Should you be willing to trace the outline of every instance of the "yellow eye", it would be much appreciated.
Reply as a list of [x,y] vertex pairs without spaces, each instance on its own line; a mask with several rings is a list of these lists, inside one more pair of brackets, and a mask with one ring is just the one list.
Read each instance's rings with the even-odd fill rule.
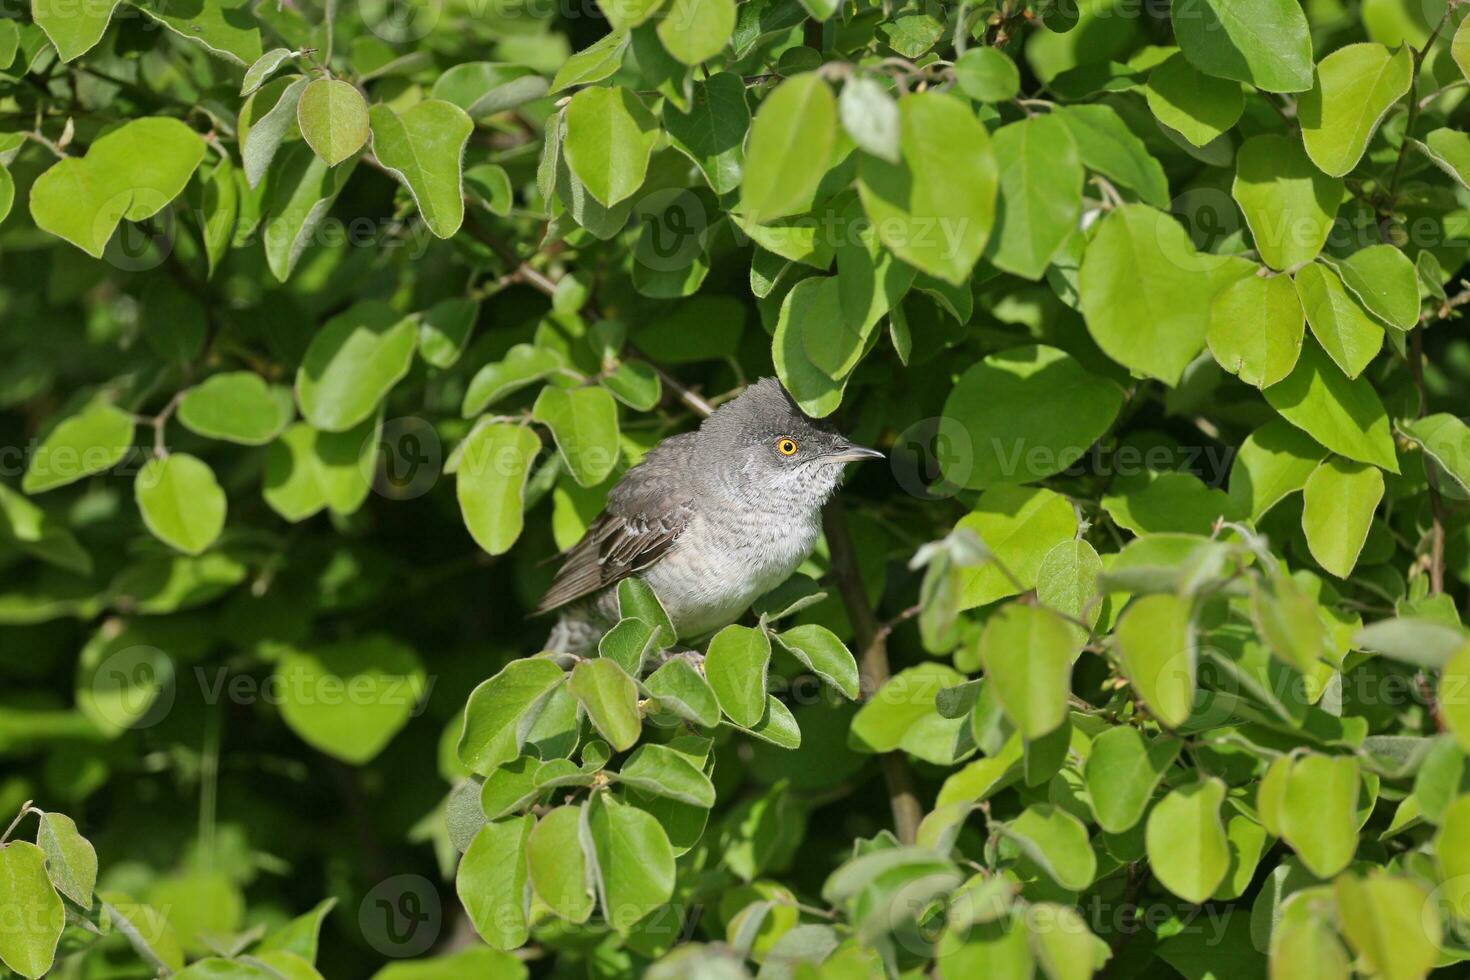
[[794,456],[798,450],[798,445],[794,440],[788,437],[784,437],[777,441],[776,446],[778,452],[785,456]]

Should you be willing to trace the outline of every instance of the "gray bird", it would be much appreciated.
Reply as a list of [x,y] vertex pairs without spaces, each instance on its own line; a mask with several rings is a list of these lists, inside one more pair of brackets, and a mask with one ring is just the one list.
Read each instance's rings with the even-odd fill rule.
[[880,452],[857,445],[800,411],[775,378],[764,378],[705,418],[698,430],[664,439],[611,490],[605,508],[571,549],[535,612],[562,611],[546,649],[579,654],[595,647],[601,635],[619,619],[616,583],[638,574],[658,596],[682,641],[693,640],[733,622],[759,597],[785,580],[812,551],[819,533],[821,508],[838,486],[845,463],[884,456]]

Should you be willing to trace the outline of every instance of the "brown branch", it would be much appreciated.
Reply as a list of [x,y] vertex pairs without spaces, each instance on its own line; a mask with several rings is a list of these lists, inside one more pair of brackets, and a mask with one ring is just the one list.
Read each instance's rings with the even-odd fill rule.
[[[860,688],[870,694],[878,690],[891,676],[887,653],[887,638],[892,627],[880,624],[868,599],[859,573],[851,536],[840,503],[833,501],[823,511],[824,530],[831,557],[831,573],[853,628],[855,644],[861,651],[859,660]],[[897,836],[903,844],[912,844],[915,840],[922,812],[906,757],[900,751],[879,754],[879,761],[887,789]]]
[[[1433,467],[1426,469],[1427,485],[1432,517],[1429,564],[1430,588],[1432,593],[1436,594],[1444,592],[1446,523],[1448,515],[1438,487]],[[1425,329],[1421,326],[1411,330],[1408,357],[1408,364],[1418,397],[1417,416],[1422,419],[1427,412],[1428,405],[1427,388],[1424,377],[1422,336]]]
[[1422,47],[1413,52],[1411,80],[1407,96],[1408,115],[1401,144],[1387,189],[1386,198],[1378,221],[1380,238],[1387,243],[1389,237],[1387,231],[1392,212],[1396,204],[1396,197],[1414,127],[1418,117],[1420,108],[1417,96],[1417,82],[1424,59],[1440,33],[1449,15],[1449,4]]
[[[510,246],[471,217],[465,226],[473,236],[492,249],[510,268],[508,276],[511,281],[519,281],[531,286],[549,297],[555,293],[558,283],[518,256]],[[629,348],[637,357],[650,365],[658,375],[664,385],[674,392],[683,404],[702,418],[712,414],[713,408],[708,401],[684,385],[639,351],[630,343]],[[596,312],[589,302],[586,308],[595,318]]]

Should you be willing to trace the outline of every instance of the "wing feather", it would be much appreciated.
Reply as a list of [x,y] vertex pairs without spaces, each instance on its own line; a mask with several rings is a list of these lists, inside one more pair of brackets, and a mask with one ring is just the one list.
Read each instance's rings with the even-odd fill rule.
[[561,566],[548,589],[535,608],[534,614],[544,613],[596,593],[653,565],[667,553],[692,517],[692,499],[680,490],[687,489],[687,464],[693,433],[668,438],[651,452],[640,465],[631,469],[611,492],[606,507],[591,524],[583,538],[566,553]]

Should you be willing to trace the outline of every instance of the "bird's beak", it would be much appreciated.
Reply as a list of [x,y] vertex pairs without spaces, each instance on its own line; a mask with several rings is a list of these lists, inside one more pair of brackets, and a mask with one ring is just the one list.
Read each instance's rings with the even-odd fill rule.
[[839,463],[856,462],[869,459],[885,459],[884,453],[875,449],[850,444],[826,456],[827,462]]

